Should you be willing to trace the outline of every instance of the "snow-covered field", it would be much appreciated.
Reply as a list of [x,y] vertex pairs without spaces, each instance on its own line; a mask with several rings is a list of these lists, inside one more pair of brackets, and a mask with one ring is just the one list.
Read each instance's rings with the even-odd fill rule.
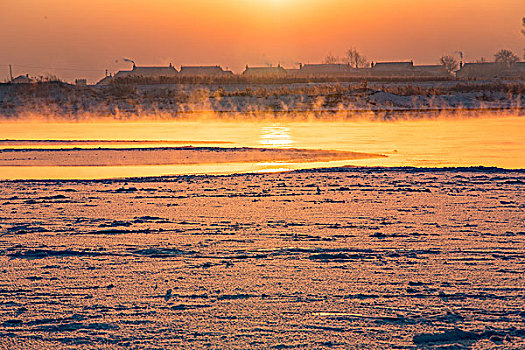
[[270,85],[228,85],[224,86],[202,85],[154,85],[142,86],[126,85],[79,87],[52,83],[26,86],[4,85],[0,87],[0,116],[12,119],[35,116],[35,114],[45,114],[47,118],[54,117],[69,119],[80,119],[92,116],[127,118],[150,116],[154,117],[171,118],[183,113],[200,113],[204,112],[231,113],[275,112],[298,113],[306,111],[321,112],[346,112],[350,114],[364,112],[375,112],[434,111],[472,109],[521,109],[525,101],[525,85],[522,81],[480,82],[459,82],[416,82],[396,83],[392,82],[363,84],[349,83],[325,83]]
[[137,349],[195,348],[232,349],[344,348],[521,349],[525,347],[524,307],[525,275],[525,176],[524,172],[483,169],[359,168],[303,171],[277,174],[218,176],[188,176],[142,179],[85,181],[0,182],[0,303],[0,347],[8,349],[48,348]]

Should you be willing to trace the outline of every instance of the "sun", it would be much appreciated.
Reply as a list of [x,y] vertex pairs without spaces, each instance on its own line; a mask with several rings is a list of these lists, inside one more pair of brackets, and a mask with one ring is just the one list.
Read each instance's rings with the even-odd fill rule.
[[295,5],[296,5],[300,2],[297,0],[258,0],[260,1],[255,1],[262,5],[264,5],[270,7],[287,7]]

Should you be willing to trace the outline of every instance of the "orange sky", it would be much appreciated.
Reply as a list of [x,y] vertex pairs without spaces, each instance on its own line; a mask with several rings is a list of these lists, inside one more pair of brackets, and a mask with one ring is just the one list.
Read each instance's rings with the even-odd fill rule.
[[494,52],[502,48],[509,48],[522,57],[525,46],[525,36],[520,34],[521,19],[525,14],[525,0],[260,0],[31,0],[0,0],[0,81],[8,77],[8,63],[14,64],[14,75],[25,73],[33,74],[54,73],[67,80],[83,76],[94,82],[103,76],[105,67],[111,71],[129,68],[129,64],[122,61],[123,56],[132,58],[140,65],[168,64],[172,62],[175,66],[197,64],[219,64],[238,72],[246,65],[281,64],[290,68],[297,62],[310,63],[322,61],[327,54],[342,55],[349,47],[356,47],[373,61],[411,59],[417,64],[437,63],[440,55],[463,51],[468,62],[484,57],[490,60]]

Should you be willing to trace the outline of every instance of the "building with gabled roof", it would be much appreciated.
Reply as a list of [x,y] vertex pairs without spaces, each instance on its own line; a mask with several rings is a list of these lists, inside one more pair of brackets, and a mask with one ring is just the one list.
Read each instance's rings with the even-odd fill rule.
[[170,64],[168,67],[156,66],[148,66],[138,67],[134,64],[132,70],[128,71],[120,71],[115,74],[113,78],[116,79],[120,78],[135,77],[145,77],[149,78],[166,77],[170,77],[177,76],[179,72]]
[[481,62],[479,63],[465,63],[461,68],[461,69],[456,72],[456,77],[461,78],[493,78],[498,76],[498,74],[503,68],[502,66],[493,62]]
[[29,76],[28,74],[24,75],[20,75],[17,77],[11,80],[11,83],[16,84],[28,84],[32,82],[33,81]]
[[210,77],[224,76],[228,75],[229,76],[234,74],[230,71],[225,71],[221,66],[217,65],[218,66],[181,66],[180,75],[185,76],[190,76],[205,77],[212,76]]
[[414,75],[414,67],[413,60],[409,62],[378,62],[373,64],[370,70],[371,75],[376,76],[392,77],[395,76],[410,76]]
[[379,62],[373,63],[373,64],[372,68],[377,71],[400,71],[409,70],[413,68],[414,66],[413,61],[405,62],[407,61],[401,61],[399,62],[393,61],[391,62]]
[[243,73],[244,76],[251,77],[283,77],[287,75],[287,71],[282,67],[279,65],[276,67],[252,67],[246,66],[246,68],[244,72]]
[[452,73],[448,72],[444,65],[417,65],[413,66],[414,75],[422,77],[433,77],[448,78],[452,77]]
[[518,62],[508,66],[502,63],[490,62],[482,62],[478,63],[465,63],[460,70],[456,71],[456,77],[464,79],[481,79],[502,78],[525,77],[525,62]]
[[113,79],[114,78],[110,75],[109,74],[95,84],[97,85],[108,85],[112,83]]
[[358,72],[356,69],[347,64],[305,64],[300,66],[300,71],[302,75],[317,76],[337,76],[354,75]]

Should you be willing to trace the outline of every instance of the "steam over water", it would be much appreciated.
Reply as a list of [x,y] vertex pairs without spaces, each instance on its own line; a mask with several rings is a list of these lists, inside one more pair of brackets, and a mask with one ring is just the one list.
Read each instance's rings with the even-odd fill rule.
[[[1,123],[0,144],[0,179],[83,178],[102,178],[206,173],[215,174],[279,171],[304,168],[339,166],[392,166],[447,167],[482,166],[514,169],[525,168],[525,136],[525,118],[516,116],[473,118],[443,118],[384,122],[363,120],[341,121],[292,121],[278,122],[274,120],[256,121],[211,119],[204,122],[187,120],[171,121],[67,123],[46,122]],[[40,164],[27,150],[38,149],[40,154],[45,151],[74,148],[91,149],[119,149],[122,159],[135,157],[140,160],[97,166],[78,166],[84,164]],[[374,154],[369,157],[328,158],[321,156],[306,159],[281,157],[273,158],[269,153],[264,157],[225,158],[221,153],[226,148],[244,148],[330,150]],[[191,159],[181,162],[178,158],[167,164],[152,165],[137,158],[137,153],[142,149],[162,149],[186,146],[198,146]],[[89,163],[89,157],[100,157],[99,153],[85,151],[85,163]],[[198,155],[201,149],[215,152],[213,157]]]

